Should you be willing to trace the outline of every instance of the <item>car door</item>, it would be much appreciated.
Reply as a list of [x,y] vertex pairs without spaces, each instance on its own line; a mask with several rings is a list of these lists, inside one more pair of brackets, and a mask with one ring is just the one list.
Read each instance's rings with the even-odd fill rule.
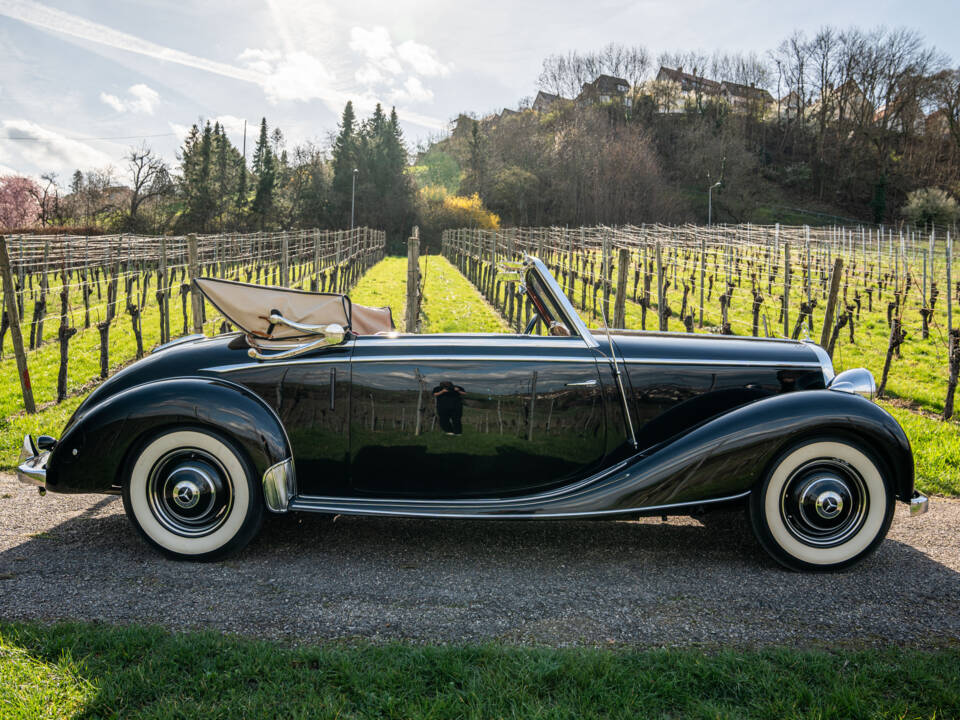
[[595,352],[579,338],[500,335],[428,335],[391,338],[364,337],[357,340],[352,358],[350,450],[350,487],[355,496],[443,499],[508,497],[539,492],[577,481],[596,470],[604,457],[606,424]]
[[352,351],[352,342],[287,361],[258,363],[231,373],[230,380],[244,385],[257,394],[277,413],[291,443],[299,492],[305,495],[335,496],[348,495],[350,370],[349,356]]

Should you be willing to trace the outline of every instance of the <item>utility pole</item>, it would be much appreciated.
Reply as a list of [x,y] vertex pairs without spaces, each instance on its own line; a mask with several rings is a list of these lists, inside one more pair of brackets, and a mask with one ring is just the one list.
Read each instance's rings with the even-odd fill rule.
[[718,181],[708,188],[708,226],[712,224],[712,190],[720,186],[722,181]]
[[355,207],[355,196],[356,180],[358,172],[358,168],[354,168],[352,178],[351,210],[351,218],[350,229],[353,230],[354,229]]

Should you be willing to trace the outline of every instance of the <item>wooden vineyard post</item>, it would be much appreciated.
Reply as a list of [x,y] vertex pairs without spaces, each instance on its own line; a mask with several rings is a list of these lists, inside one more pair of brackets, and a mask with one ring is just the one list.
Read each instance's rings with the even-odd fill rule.
[[618,254],[618,275],[614,309],[613,326],[616,328],[626,328],[625,313],[625,305],[627,290],[627,282],[630,260],[630,251],[626,248],[620,248]]
[[405,326],[406,332],[413,333],[419,332],[420,287],[419,266],[419,236],[418,227],[414,226],[412,235],[408,240],[408,257]]
[[313,257],[313,272],[314,276],[312,286],[313,291],[320,291],[320,231],[315,229],[314,234]]
[[190,287],[192,318],[192,332],[196,334],[202,334],[203,330],[202,307],[203,300],[196,285],[196,281],[200,274],[198,244],[197,236],[194,234],[187,235],[188,251],[188,264]]
[[784,241],[784,283],[783,304],[783,334],[785,338],[790,338],[789,311],[790,279],[790,245],[789,241]]
[[32,390],[21,329],[17,302],[15,298],[11,267],[5,236],[0,235],[0,274],[2,274],[4,299],[11,337],[18,370],[25,410],[31,414],[37,412]]
[[954,292],[952,285],[952,241],[950,232],[947,232],[946,241],[946,266],[948,349],[949,375],[947,393],[943,413],[943,419],[949,419],[953,415],[955,391],[960,373],[960,330],[954,330],[952,323],[952,300]]
[[288,287],[289,281],[289,240],[287,232],[281,232],[281,255],[280,259],[281,273],[280,284],[284,287]]
[[704,292],[706,265],[706,236],[703,235],[700,242],[701,254],[699,288],[699,321],[698,326],[703,329],[704,323]]
[[161,343],[169,342],[170,338],[169,297],[169,291],[170,283],[168,278],[167,259],[167,249],[166,236],[161,236],[160,241],[160,285],[159,289],[161,306],[160,310],[161,316]]
[[662,259],[662,249],[659,241],[656,241],[655,250],[657,270],[658,314],[658,329],[661,331],[667,331],[667,327],[666,304],[664,278]]
[[822,329],[820,343],[821,347],[827,348],[829,342],[833,324],[833,320],[843,267],[843,258],[839,254],[835,259],[831,276],[829,294]]
[[[68,360],[68,352],[69,340],[78,330],[70,326],[69,307],[69,284],[65,281],[60,294],[61,304],[61,321],[58,333],[60,348],[60,363],[58,372],[57,391],[57,403],[61,402],[65,399],[67,392]],[[66,266],[65,264],[64,276],[66,277]]]

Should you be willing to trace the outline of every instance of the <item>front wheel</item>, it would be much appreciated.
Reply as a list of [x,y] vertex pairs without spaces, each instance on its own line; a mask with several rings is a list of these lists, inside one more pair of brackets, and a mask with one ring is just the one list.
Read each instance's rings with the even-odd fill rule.
[[894,500],[890,481],[884,477],[882,466],[865,449],[846,441],[820,438],[795,445],[780,456],[764,479],[751,494],[749,508],[752,525],[759,542],[779,563],[792,570],[837,570],[857,563],[875,550],[889,529],[894,514]]
[[204,430],[170,430],[153,437],[143,445],[131,460],[129,474],[123,486],[123,501],[126,512],[132,523],[149,543],[171,557],[179,559],[208,560],[218,559],[241,549],[257,534],[263,519],[263,504],[255,473],[246,458],[227,440]]

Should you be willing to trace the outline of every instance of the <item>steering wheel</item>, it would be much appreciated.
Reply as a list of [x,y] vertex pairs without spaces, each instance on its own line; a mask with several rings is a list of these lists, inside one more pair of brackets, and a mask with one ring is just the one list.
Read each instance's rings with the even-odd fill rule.
[[530,335],[540,318],[539,313],[533,313],[524,330],[523,335]]

